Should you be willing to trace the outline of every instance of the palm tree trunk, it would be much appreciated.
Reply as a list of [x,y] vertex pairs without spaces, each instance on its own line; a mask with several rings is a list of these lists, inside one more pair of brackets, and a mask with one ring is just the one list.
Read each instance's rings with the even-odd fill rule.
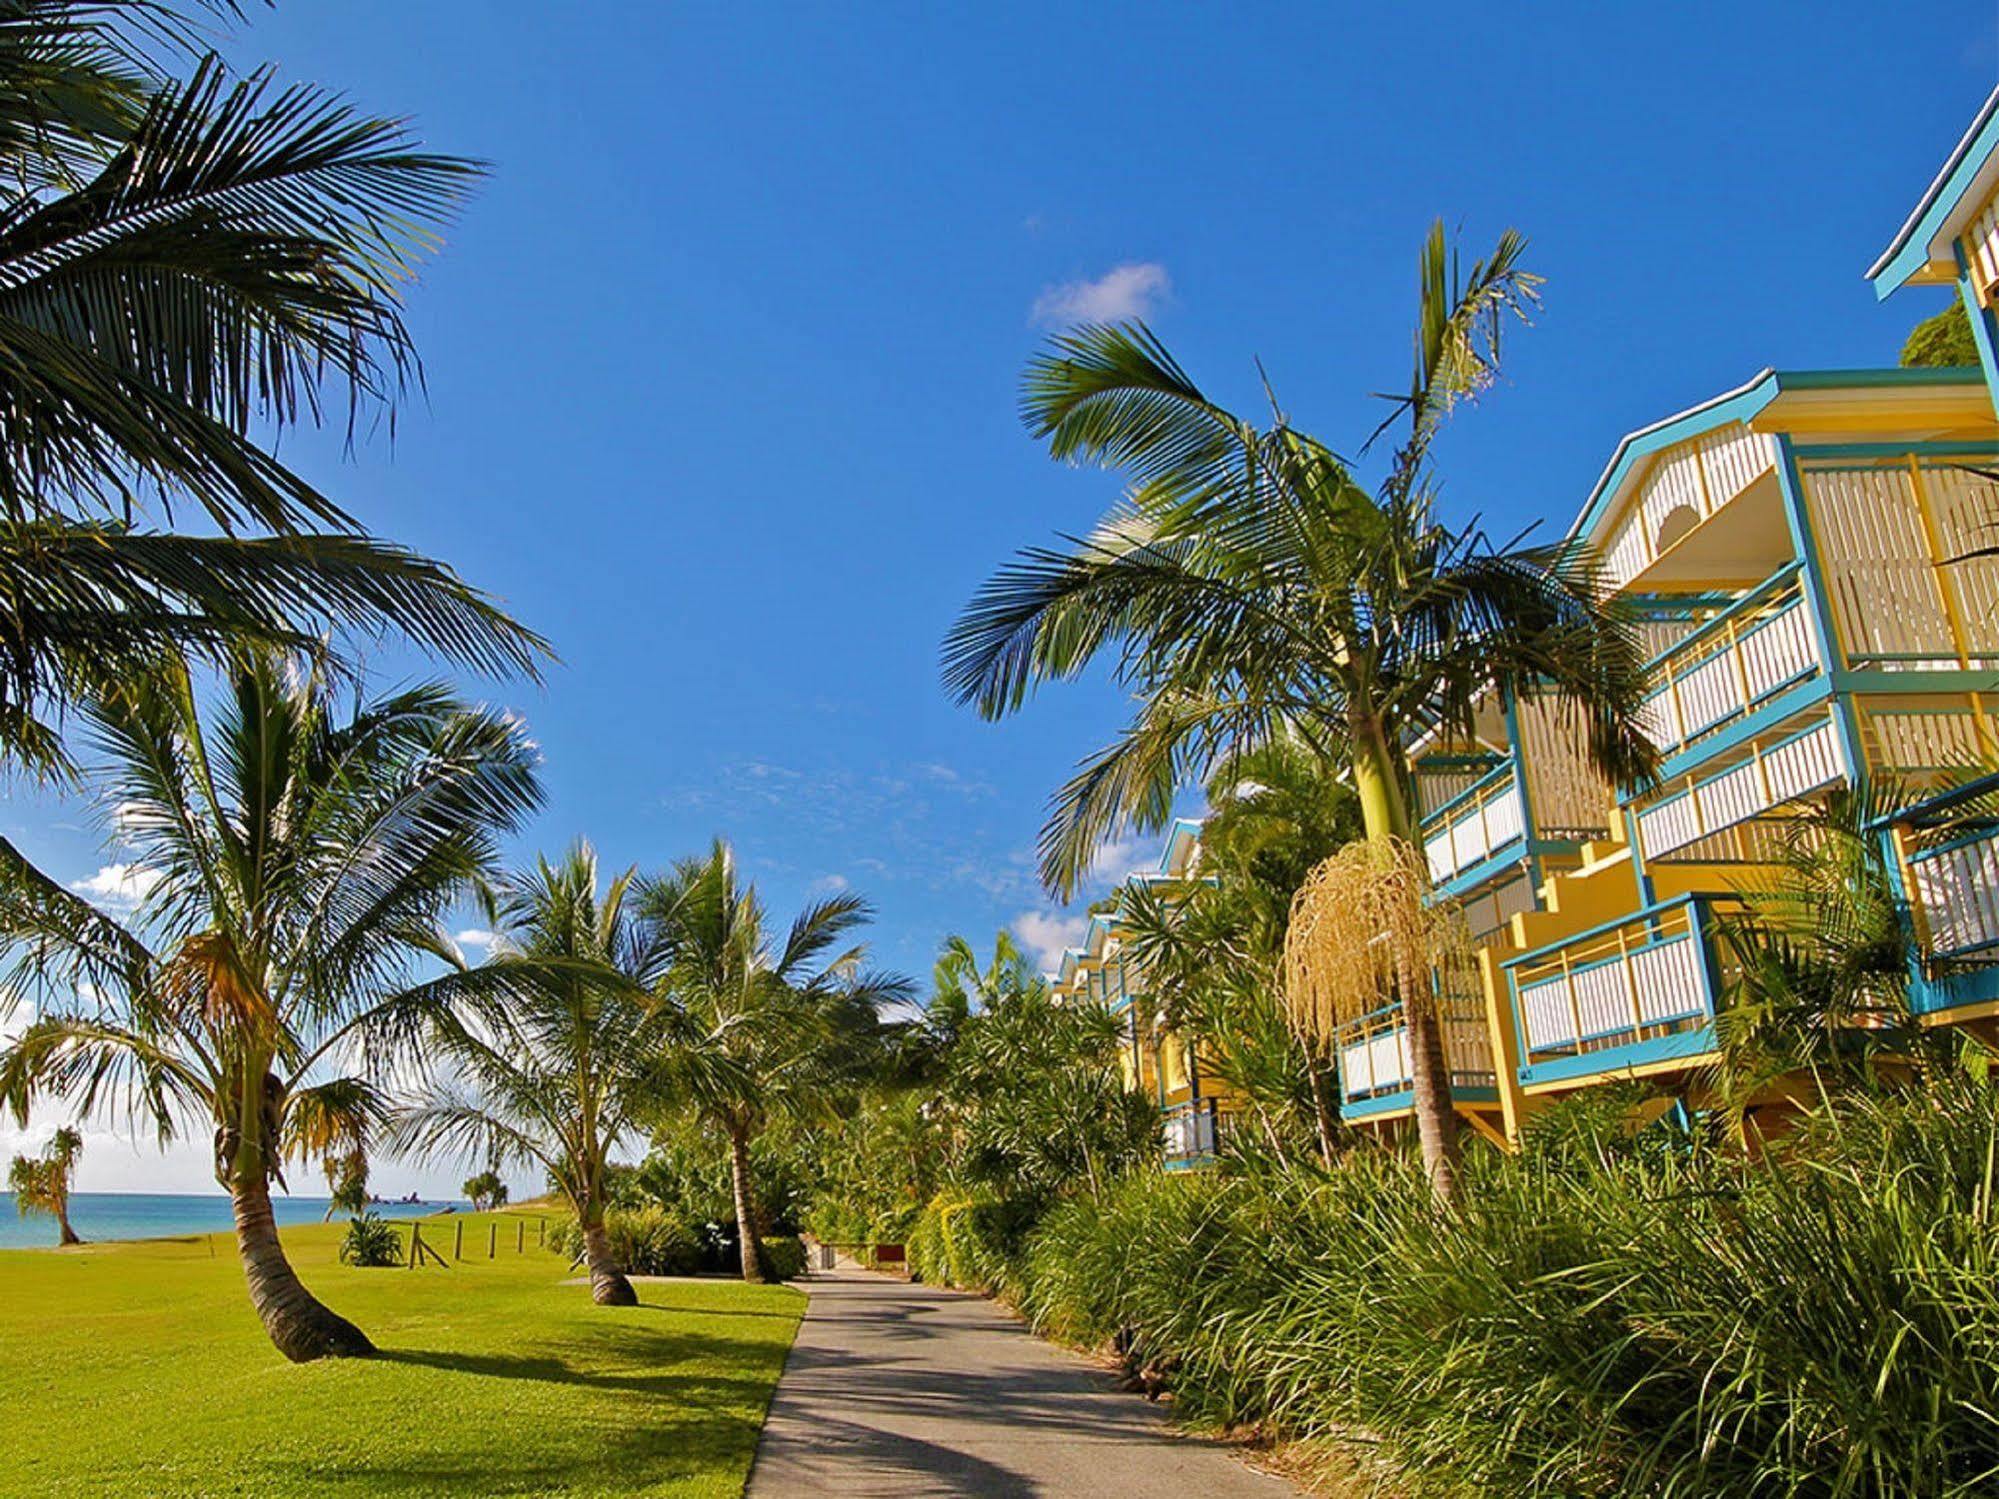
[[1309,1041],[1301,1039],[1299,1043],[1305,1066],[1313,1108],[1315,1130],[1322,1160],[1328,1171],[1335,1165],[1334,1126],[1331,1112],[1326,1100],[1322,1073]]
[[733,1129],[729,1132],[732,1181],[737,1218],[742,1277],[748,1283],[764,1283],[767,1279],[761,1241],[756,1225],[756,1210],[746,1131]]
[[[1431,996],[1429,975],[1414,954],[1401,954],[1398,961],[1397,984],[1402,999],[1411,1055],[1413,1109],[1424,1165],[1437,1201],[1446,1207],[1455,1200],[1458,1188],[1459,1139],[1440,1021]],[[1413,828],[1396,758],[1378,721],[1361,718],[1354,723],[1354,778],[1369,841],[1380,842],[1397,839],[1414,844]]]
[[234,1182],[231,1191],[237,1239],[250,1297],[273,1344],[291,1361],[304,1362],[326,1357],[365,1357],[376,1351],[364,1333],[315,1299],[297,1278],[284,1253],[274,1224],[267,1182],[260,1180]]
[[56,1210],[59,1227],[59,1245],[63,1247],[77,1245],[83,1242],[73,1229],[67,1209],[67,1200],[58,1203]]
[[1448,1206],[1457,1199],[1460,1143],[1439,1016],[1433,1004],[1406,1006],[1412,1077],[1413,1107],[1424,1166],[1438,1204]]
[[590,1278],[593,1303],[603,1306],[629,1306],[637,1304],[638,1299],[634,1288],[614,1257],[603,1221],[602,1209],[593,1205],[580,1212],[586,1263]]

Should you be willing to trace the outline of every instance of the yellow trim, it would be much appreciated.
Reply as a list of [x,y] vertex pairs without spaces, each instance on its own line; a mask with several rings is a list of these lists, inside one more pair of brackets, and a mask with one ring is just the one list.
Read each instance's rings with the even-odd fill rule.
[[1920,463],[1914,455],[1910,455],[1907,464],[1913,494],[1923,527],[1933,572],[1951,630],[1953,641],[1960,664],[1969,668],[1968,635],[1963,622],[1955,578],[1946,572],[1943,563],[1945,553]]
[[1970,1021],[1999,1017],[1999,999],[1976,1004],[1952,1008],[1947,1011],[1923,1014],[1918,1017],[1919,1023],[1927,1029]]

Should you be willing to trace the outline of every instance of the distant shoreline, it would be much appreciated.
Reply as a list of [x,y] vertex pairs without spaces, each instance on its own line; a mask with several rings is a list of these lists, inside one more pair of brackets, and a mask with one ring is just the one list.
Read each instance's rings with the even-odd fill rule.
[[[71,1216],[78,1233],[86,1242],[135,1242],[233,1231],[231,1199],[224,1193],[166,1193],[106,1192],[72,1194]],[[20,1216],[11,1193],[0,1193],[0,1250],[54,1248],[56,1236],[54,1221],[44,1216]],[[325,1196],[289,1196],[273,1193],[273,1213],[280,1226],[323,1222],[330,1199]],[[416,1203],[386,1201],[369,1207],[385,1216],[424,1216],[469,1211],[470,1204],[461,1200],[428,1200]]]

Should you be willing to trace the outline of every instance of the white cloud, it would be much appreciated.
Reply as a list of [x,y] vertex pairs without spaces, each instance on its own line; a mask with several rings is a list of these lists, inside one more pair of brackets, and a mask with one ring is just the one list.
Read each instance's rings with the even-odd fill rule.
[[1045,288],[1033,303],[1031,321],[1048,326],[1145,319],[1171,291],[1171,280],[1164,266],[1155,262],[1129,262],[1115,267],[1097,279],[1068,282]]
[[498,935],[494,932],[482,929],[473,928],[460,931],[454,934],[453,940],[461,948],[466,948],[489,952],[499,940]]
[[844,876],[837,874],[827,874],[813,881],[811,888],[817,894],[838,894],[847,891],[850,883]]
[[70,888],[103,906],[128,909],[137,905],[159,883],[160,873],[141,865],[114,863],[100,867],[94,875],[71,882]]
[[1028,911],[1017,916],[1011,924],[1012,929],[1041,970],[1052,971],[1058,967],[1064,950],[1080,944],[1086,931],[1088,917],[1082,915],[1066,916],[1048,912]]
[[1089,882],[1118,883],[1135,870],[1156,867],[1162,840],[1162,834],[1141,835],[1136,835],[1112,841],[1099,846],[1092,858],[1086,877]]

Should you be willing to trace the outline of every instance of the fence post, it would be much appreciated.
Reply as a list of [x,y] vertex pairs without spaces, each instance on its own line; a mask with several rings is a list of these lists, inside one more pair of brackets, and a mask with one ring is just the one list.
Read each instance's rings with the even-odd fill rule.
[[462,1260],[463,1233],[464,1223],[462,1217],[455,1224],[454,1255],[454,1260]]
[[525,1244],[524,1240],[525,1232],[525,1220],[517,1220],[517,1254],[524,1253]]
[[412,1234],[409,1255],[408,1267],[414,1269],[419,1264],[421,1247],[421,1224],[413,1220],[411,1224]]
[[489,1259],[496,1257],[497,1243],[497,1220],[495,1219],[489,1226]]
[[545,1247],[546,1237],[546,1222],[545,1218],[538,1218],[538,1247]]

